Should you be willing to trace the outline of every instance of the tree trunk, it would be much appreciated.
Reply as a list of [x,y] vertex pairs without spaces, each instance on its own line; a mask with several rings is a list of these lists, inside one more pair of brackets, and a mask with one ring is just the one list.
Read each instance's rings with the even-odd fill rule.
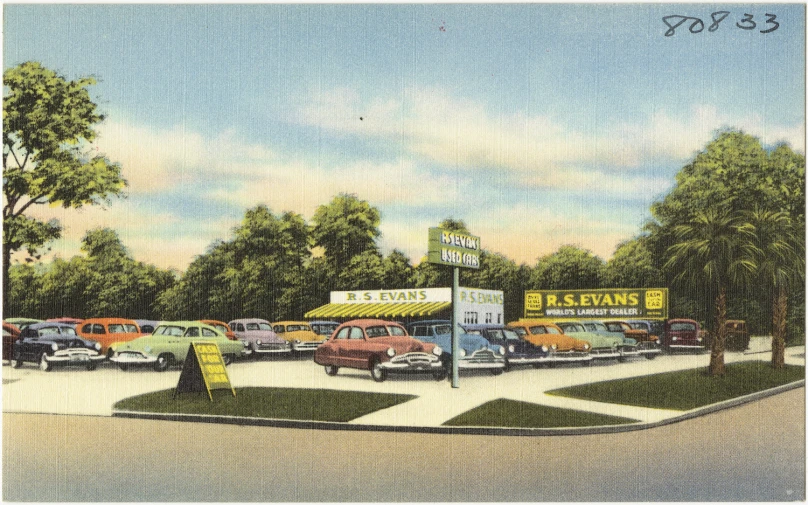
[[13,316],[8,311],[10,299],[9,294],[9,284],[10,286],[9,277],[11,251],[6,244],[3,244],[2,265],[2,298],[4,301],[3,314],[7,317]]
[[724,360],[724,355],[726,336],[726,289],[722,286],[716,299],[715,304],[715,318],[714,337],[712,343],[710,364],[709,365],[709,374],[712,376],[723,376],[726,372]]
[[784,286],[780,286],[777,295],[774,300],[772,314],[772,359],[771,363],[773,368],[778,369],[784,367],[785,335],[786,331],[787,301],[787,294]]

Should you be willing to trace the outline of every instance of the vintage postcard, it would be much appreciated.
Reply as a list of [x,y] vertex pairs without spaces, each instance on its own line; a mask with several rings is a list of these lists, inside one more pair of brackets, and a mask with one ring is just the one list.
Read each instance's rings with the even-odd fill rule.
[[167,4],[5,3],[3,13],[3,233],[2,500],[12,502],[318,502],[805,501],[805,291],[806,5],[802,3],[393,3]]

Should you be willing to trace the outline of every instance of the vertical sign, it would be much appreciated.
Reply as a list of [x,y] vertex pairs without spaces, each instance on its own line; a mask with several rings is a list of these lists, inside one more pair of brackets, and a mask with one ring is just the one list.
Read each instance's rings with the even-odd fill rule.
[[192,342],[181,373],[174,395],[185,392],[193,392],[206,391],[211,401],[213,401],[211,391],[217,389],[231,389],[233,396],[237,396],[230,382],[222,356],[218,347],[214,342],[199,342]]
[[453,266],[452,310],[452,388],[458,388],[459,376],[458,369],[460,308],[459,297],[459,267],[478,269],[480,264],[480,254],[481,250],[479,237],[455,232],[438,228],[429,228],[428,245],[428,263]]

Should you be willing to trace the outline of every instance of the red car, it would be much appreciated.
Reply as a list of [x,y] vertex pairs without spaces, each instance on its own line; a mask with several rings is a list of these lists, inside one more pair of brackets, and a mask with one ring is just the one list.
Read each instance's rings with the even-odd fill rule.
[[422,342],[409,336],[404,327],[398,323],[374,319],[357,319],[340,324],[328,340],[315,349],[314,358],[315,364],[324,365],[327,375],[336,375],[340,367],[369,370],[372,378],[379,383],[387,378],[388,372],[423,373],[432,373],[436,380],[443,380],[448,374],[440,359],[441,348],[433,344]]
[[3,335],[2,358],[5,361],[11,361],[13,354],[13,343],[19,338],[20,332],[17,326],[3,321],[2,328],[3,326]]
[[705,344],[698,321],[688,319],[670,319],[665,322],[661,344],[666,351],[677,350],[704,350]]

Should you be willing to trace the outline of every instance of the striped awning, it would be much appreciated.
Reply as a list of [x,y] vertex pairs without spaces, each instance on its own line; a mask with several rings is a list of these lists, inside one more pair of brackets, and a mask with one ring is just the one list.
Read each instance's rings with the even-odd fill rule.
[[430,316],[451,306],[451,302],[441,300],[441,302],[375,303],[332,303],[321,306],[306,313],[304,317],[308,319],[315,318],[377,318]]

